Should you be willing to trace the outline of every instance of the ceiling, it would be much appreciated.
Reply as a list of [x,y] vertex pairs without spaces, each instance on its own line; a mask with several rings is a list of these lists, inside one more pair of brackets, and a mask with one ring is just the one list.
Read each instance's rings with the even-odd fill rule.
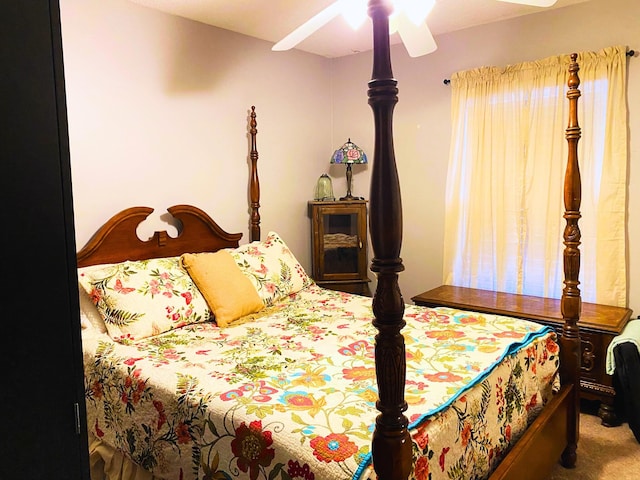
[[[280,40],[307,20],[334,2],[336,0],[130,0],[135,3],[193,20],[274,43]],[[589,0],[560,0],[552,7],[542,8],[503,2],[498,0],[438,0],[426,21],[437,42],[437,35],[479,25],[582,3]],[[371,24],[370,20],[356,32],[351,29],[340,15],[298,45],[297,49],[330,58],[338,57],[370,50],[372,46]],[[399,35],[395,34],[391,36],[391,44],[400,43]]]

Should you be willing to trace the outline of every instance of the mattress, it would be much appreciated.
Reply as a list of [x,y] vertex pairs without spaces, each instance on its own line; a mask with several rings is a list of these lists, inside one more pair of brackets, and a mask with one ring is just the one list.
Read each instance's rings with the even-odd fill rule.
[[[112,341],[108,335],[93,328],[84,329],[83,340],[88,427],[96,450],[116,451],[157,478],[171,480],[245,478],[277,478],[337,480],[373,478],[370,445],[376,415],[377,386],[375,381],[374,338],[378,331],[372,326],[371,299],[312,285],[266,309],[222,329],[213,322],[193,324],[127,345]],[[436,309],[407,305],[405,309],[406,327],[402,330],[406,343],[407,377],[405,396],[413,446],[414,468],[411,478],[485,478],[541,410],[557,384],[558,348],[553,330],[526,320],[441,308]]]

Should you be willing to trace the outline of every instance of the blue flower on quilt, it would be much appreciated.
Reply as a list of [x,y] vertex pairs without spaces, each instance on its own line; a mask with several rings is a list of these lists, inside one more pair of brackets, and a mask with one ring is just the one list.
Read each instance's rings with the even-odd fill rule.
[[301,429],[301,432],[306,436],[308,436],[314,433],[316,429],[317,428],[313,425],[308,425]]

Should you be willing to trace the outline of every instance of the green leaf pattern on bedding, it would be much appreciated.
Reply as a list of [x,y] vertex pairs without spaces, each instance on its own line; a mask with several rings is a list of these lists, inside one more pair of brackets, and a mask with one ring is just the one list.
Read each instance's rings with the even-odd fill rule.
[[[324,290],[313,284],[292,297],[278,302],[256,321],[220,329],[210,323],[193,324],[129,345],[114,343],[104,335],[85,339],[86,400],[91,434],[120,449],[161,479],[289,479],[320,480],[364,478],[369,474],[370,444],[376,414],[377,391],[373,353],[376,330],[371,324],[371,299]],[[451,408],[423,417],[471,382],[510,345],[541,326],[502,317],[469,314],[454,310],[406,306],[404,332],[407,349],[407,415],[411,423],[415,467],[411,478],[484,478],[486,469],[498,461],[551,394],[550,381],[557,368],[557,347],[552,332],[535,340],[515,355],[511,355],[475,388],[461,392]]]

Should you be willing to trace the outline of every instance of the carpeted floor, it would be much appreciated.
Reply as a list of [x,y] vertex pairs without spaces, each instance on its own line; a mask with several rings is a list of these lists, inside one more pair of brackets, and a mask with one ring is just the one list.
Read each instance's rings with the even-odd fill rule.
[[626,422],[617,427],[606,427],[601,425],[601,419],[593,414],[581,413],[580,437],[578,445],[578,458],[576,468],[572,469],[565,469],[559,464],[554,470],[548,480],[640,480],[640,445]]

